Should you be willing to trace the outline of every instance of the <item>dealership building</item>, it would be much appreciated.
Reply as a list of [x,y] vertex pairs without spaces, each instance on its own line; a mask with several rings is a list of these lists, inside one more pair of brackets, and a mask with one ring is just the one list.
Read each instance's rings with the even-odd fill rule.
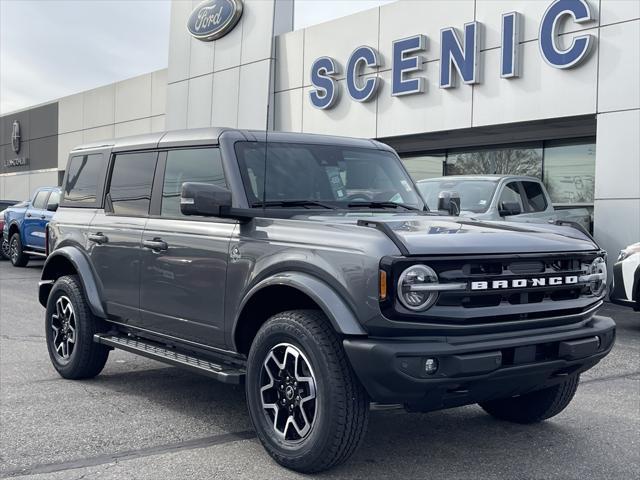
[[293,31],[293,0],[174,0],[172,6],[168,68],[1,116],[0,121],[0,200],[21,200],[29,197],[35,188],[61,182],[69,150],[79,144],[163,130],[219,126],[342,135],[380,139],[396,148],[414,179],[456,174],[528,174],[543,180],[557,208],[584,206],[592,212],[594,236],[612,256],[625,245],[640,241],[640,0],[402,0],[346,17]]

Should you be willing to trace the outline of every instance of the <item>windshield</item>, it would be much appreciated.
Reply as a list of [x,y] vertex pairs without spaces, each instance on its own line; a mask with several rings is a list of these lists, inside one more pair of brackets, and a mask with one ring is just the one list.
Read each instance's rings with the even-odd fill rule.
[[487,180],[464,180],[442,179],[419,182],[417,185],[420,192],[428,207],[432,210],[436,210],[438,206],[439,193],[443,191],[454,191],[459,194],[461,203],[461,210],[477,213],[485,213],[489,207],[498,182]]
[[236,145],[236,151],[243,180],[251,206],[305,206],[309,208],[388,208],[397,204],[422,210],[424,204],[414,188],[414,184],[393,153],[371,149],[324,145],[269,143],[266,150],[268,159],[265,169],[265,143],[241,142]]

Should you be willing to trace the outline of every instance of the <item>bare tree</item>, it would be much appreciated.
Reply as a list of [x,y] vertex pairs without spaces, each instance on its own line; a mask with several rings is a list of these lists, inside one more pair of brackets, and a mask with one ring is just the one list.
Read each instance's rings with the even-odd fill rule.
[[478,175],[489,174],[527,175],[541,178],[542,174],[542,154],[540,149],[504,149],[500,150],[489,150],[452,154],[449,155],[447,161],[447,175],[464,174]]

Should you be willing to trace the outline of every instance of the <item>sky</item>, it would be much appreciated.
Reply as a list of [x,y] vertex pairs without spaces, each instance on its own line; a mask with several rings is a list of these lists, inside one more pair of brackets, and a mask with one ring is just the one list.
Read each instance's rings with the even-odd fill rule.
[[[46,102],[68,95],[167,67],[168,59],[170,0],[0,0],[0,114]],[[296,0],[294,28],[298,29],[388,3],[394,0]]]

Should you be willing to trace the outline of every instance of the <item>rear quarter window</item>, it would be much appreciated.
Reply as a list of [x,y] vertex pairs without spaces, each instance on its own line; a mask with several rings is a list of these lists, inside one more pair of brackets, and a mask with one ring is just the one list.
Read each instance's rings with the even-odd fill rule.
[[69,163],[67,177],[64,187],[64,201],[71,206],[86,206],[88,207],[96,205],[99,186],[101,182],[105,165],[103,154],[90,154],[88,155],[80,155],[72,157]]

